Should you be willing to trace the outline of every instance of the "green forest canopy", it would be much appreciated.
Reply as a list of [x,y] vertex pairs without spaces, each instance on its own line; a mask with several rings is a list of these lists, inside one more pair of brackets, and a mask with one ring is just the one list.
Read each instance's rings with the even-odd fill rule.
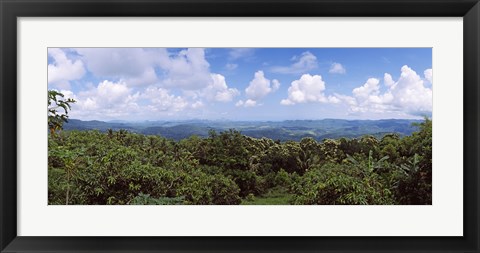
[[218,133],[212,130],[206,139],[194,135],[179,141],[164,138],[160,136],[131,133],[125,130],[101,132],[97,131],[61,131],[54,135],[49,135],[48,194],[49,204],[103,205],[108,204],[183,204],[206,205],[267,204],[314,204],[325,205],[336,204],[367,205],[414,204],[432,204],[431,182],[432,178],[432,121],[426,118],[412,135],[401,137],[394,133],[386,135],[380,139],[367,135],[360,138],[327,139],[319,142],[311,138],[304,138],[300,141],[279,142],[266,138],[254,138],[245,136],[233,129]]

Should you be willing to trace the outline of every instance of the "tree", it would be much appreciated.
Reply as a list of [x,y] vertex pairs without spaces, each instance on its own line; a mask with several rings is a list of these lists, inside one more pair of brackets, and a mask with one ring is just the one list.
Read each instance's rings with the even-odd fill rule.
[[405,163],[406,164],[400,166],[407,174],[407,176],[399,181],[397,190],[397,194],[401,204],[414,204],[419,205],[432,203],[432,120],[426,117],[424,121],[415,125],[419,127],[419,131],[415,132],[410,136],[405,137],[402,141],[403,150],[402,152],[405,156],[409,157]]
[[74,151],[68,149],[62,146],[52,151],[50,155],[60,158],[63,163],[64,171],[64,177],[65,185],[63,185],[65,188],[65,205],[69,205],[71,197],[71,189],[74,184],[72,181],[76,175],[78,171],[78,166],[82,159],[84,153],[76,150]]
[[[64,98],[64,94],[54,90],[49,90],[48,93],[48,126],[51,134],[54,135],[55,131],[63,129],[63,123],[68,122],[68,111],[72,109],[70,104],[77,102],[73,99],[69,98],[65,100]],[[63,112],[59,111],[59,109],[63,109]]]
[[297,159],[298,164],[301,170],[302,175],[305,172],[315,165],[318,165],[320,161],[320,147],[316,141],[312,138],[310,137],[306,137],[301,140],[300,145],[301,150]]

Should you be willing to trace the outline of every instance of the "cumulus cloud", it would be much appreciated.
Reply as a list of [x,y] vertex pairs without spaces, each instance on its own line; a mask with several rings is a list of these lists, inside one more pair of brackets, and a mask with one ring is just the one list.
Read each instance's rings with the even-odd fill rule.
[[289,66],[275,66],[271,68],[271,71],[275,73],[288,74],[299,74],[304,73],[310,70],[317,68],[317,57],[308,51],[302,53],[299,57],[295,56],[292,59],[293,63]]
[[[170,94],[167,89],[152,86],[147,88],[141,95],[141,98],[146,99],[150,102],[147,107],[148,107],[149,111],[154,113],[159,112],[166,112],[170,114],[178,112],[183,110],[188,107],[188,102],[184,98]],[[198,102],[195,106],[199,106]]]
[[418,115],[430,112],[431,114],[432,108],[432,89],[428,88],[424,86],[424,82],[418,74],[413,70],[406,65],[401,68],[401,75],[399,79],[392,88],[391,91],[392,95],[394,96],[393,105],[406,111],[410,114],[416,114]]
[[254,75],[254,79],[250,81],[249,86],[245,90],[245,94],[248,99],[244,102],[241,100],[237,102],[236,106],[240,106],[251,107],[258,105],[258,101],[260,100],[269,94],[278,90],[280,86],[280,82],[276,79],[270,80],[266,78],[263,71],[257,71]]
[[254,74],[254,78],[251,82],[250,80],[249,86],[245,89],[246,95],[249,98],[253,100],[258,100],[264,97],[270,93],[277,90],[278,89],[280,85],[279,81],[275,79],[271,81],[269,79],[265,78],[264,73],[263,71],[258,71]]
[[78,59],[74,60],[69,59],[66,54],[62,49],[56,48],[48,48],[48,55],[53,58],[54,62],[48,65],[48,84],[56,87],[63,88],[70,88],[69,81],[81,79],[85,74],[85,70],[84,65],[82,61]]
[[355,88],[352,92],[354,95],[356,97],[363,100],[368,98],[371,95],[378,95],[380,89],[379,84],[379,80],[375,78],[369,78],[365,84],[357,88]]
[[162,48],[156,49],[130,48],[77,48],[76,50],[82,57],[86,64],[88,70],[97,77],[118,80],[123,79],[130,85],[146,86],[155,83],[157,80],[157,76],[155,72],[155,67],[159,64],[168,62],[168,54],[167,50]]
[[277,79],[273,79],[271,85],[272,91],[274,91],[278,90],[281,84],[280,83]]
[[130,86],[143,86],[153,84],[154,84],[159,81],[158,80],[155,70],[153,67],[149,67],[138,76],[133,77],[126,79],[126,80]]
[[112,82],[105,79],[96,86],[84,91],[79,92],[77,95],[70,91],[62,91],[65,96],[68,97],[74,98],[77,102],[72,105],[72,112],[71,110],[72,117],[78,116],[82,118],[111,118],[127,116],[138,111],[139,107],[137,101],[140,95],[139,93],[133,93],[131,88],[128,87],[124,81],[116,82]]
[[428,69],[424,71],[424,73],[425,79],[431,83],[433,83],[432,77],[433,79],[433,74],[432,69]]
[[190,104],[185,98],[171,94],[168,90],[160,87],[152,86],[147,87],[141,92],[136,92],[123,81],[115,82],[104,80],[94,87],[76,94],[69,90],[61,90],[65,97],[74,99],[78,102],[72,104],[71,118],[94,119],[106,119],[131,118],[160,117],[166,115],[173,115],[188,108],[198,109],[204,106],[200,100]]
[[205,58],[205,50],[202,48],[191,48],[174,52],[170,52],[164,48],[78,48],[77,51],[86,63],[88,70],[98,77],[113,80],[123,80],[130,86],[148,86],[154,84],[160,84],[165,88],[171,88],[187,90],[199,90],[204,88],[211,84],[211,78],[210,65]]
[[95,85],[85,86],[85,90],[73,94],[78,102],[75,104],[77,116],[84,119],[130,117],[137,118],[166,115],[171,115],[189,108],[197,109],[205,106],[204,101],[225,102],[231,101],[241,93],[236,89],[228,86],[224,76],[215,73],[211,73],[209,64],[205,57],[205,50],[201,48],[193,48],[176,51],[169,51],[164,48],[77,48],[76,51],[80,58],[79,63],[71,63],[70,65],[80,64],[84,62],[86,67],[95,78],[101,78],[105,80]]
[[390,74],[386,73],[384,76],[385,91],[381,93],[380,80],[375,78],[369,78],[366,83],[359,87],[355,88],[352,92],[353,96],[340,95],[336,94],[336,97],[347,104],[352,112],[376,112],[380,113],[395,112],[400,115],[412,115],[417,116],[426,115],[430,115],[432,111],[432,89],[425,86],[424,80],[412,69],[405,64],[401,69],[401,74],[398,80],[395,82]]
[[258,105],[256,100],[248,99],[244,102],[243,100],[239,100],[235,105],[238,107],[242,107],[240,106],[247,107],[254,107]]
[[357,104],[357,102],[355,98],[351,96],[335,93],[333,97],[337,98],[339,103],[341,102],[345,102],[344,103],[352,108],[354,108]]
[[344,68],[342,64],[338,63],[337,64],[336,62],[332,64],[329,70],[329,73],[336,74],[344,74],[346,73],[346,69]]
[[87,65],[88,70],[98,77],[122,77],[122,78],[141,75],[145,69],[151,65],[153,61],[152,55],[147,53],[144,49],[140,48],[77,48],[76,50],[83,58]]
[[327,97],[324,93],[325,89],[325,83],[320,75],[315,75],[305,74],[298,80],[293,81],[288,89],[288,98],[281,100],[281,105],[293,105],[298,103],[317,102],[327,103],[329,102],[334,103],[338,103],[339,99],[332,96]]
[[96,93],[105,103],[110,104],[122,102],[125,102],[124,98],[128,96],[130,94],[130,90],[127,86],[125,82],[122,82],[116,83],[105,80],[97,86]]
[[190,91],[197,96],[201,96],[211,101],[226,102],[232,101],[234,97],[239,95],[240,93],[236,88],[229,88],[224,76],[216,73],[211,73],[209,69],[209,63],[206,61],[204,49],[198,48],[191,48],[186,50],[182,50],[178,55],[171,57],[160,66],[167,71],[166,72],[167,78],[162,81],[163,86],[167,88],[176,88],[185,91]]
[[222,102],[227,102],[232,101],[234,97],[239,95],[241,93],[237,89],[233,88],[229,88],[227,84],[223,75],[217,74],[211,74],[211,82],[204,90],[200,92],[202,96],[206,97],[208,100]]
[[178,88],[188,90],[196,90],[204,88],[210,84],[211,84],[211,74],[209,70],[209,63],[206,61],[204,49],[198,48],[189,48],[189,49],[180,51],[177,55],[169,58],[169,61],[161,66],[166,72],[167,78],[162,82],[166,87],[173,88]]
[[391,75],[387,73],[385,73],[384,76],[384,84],[388,87],[390,87],[395,83]]
[[[179,90],[186,94],[193,94],[194,98],[202,96],[211,101],[227,102],[231,100],[240,93],[237,89],[229,88],[223,76],[215,73],[210,73],[210,65],[205,58],[205,50],[201,48],[191,48],[174,52],[170,52],[163,48],[146,49],[140,48],[80,48],[76,50],[85,59],[88,68],[96,77],[106,77],[115,80],[122,81],[129,87],[142,87],[156,86],[161,87],[166,90]],[[236,64],[231,64],[230,68],[236,67]]]
[[[388,109],[388,104],[391,102],[392,96],[390,92],[387,92],[383,94],[380,94],[380,80],[375,78],[369,78],[366,83],[359,87],[355,88],[352,92],[355,98],[354,103],[350,99],[349,103],[353,112],[368,112],[366,111],[382,112]],[[345,97],[342,98],[345,99]]]

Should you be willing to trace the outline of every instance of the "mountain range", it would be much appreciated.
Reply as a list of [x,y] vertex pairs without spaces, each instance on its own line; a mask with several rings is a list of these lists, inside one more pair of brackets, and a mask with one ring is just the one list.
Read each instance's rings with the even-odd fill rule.
[[365,135],[372,135],[379,138],[388,133],[398,133],[400,136],[409,135],[418,128],[412,124],[422,122],[422,120],[392,119],[374,120],[350,120],[338,119],[304,120],[265,121],[192,120],[178,121],[147,121],[139,122],[117,121],[84,121],[76,119],[71,119],[63,125],[65,130],[92,130],[107,131],[108,129],[117,130],[123,129],[131,132],[149,135],[158,135],[176,140],[187,138],[192,135],[196,135],[200,137],[207,137],[210,130],[214,130],[218,132],[226,131],[230,129],[234,129],[240,131],[243,135],[259,138],[266,137],[275,140],[285,141],[290,140],[298,141],[305,137],[311,137],[319,141],[326,139],[334,139],[343,137],[348,138],[356,138]]

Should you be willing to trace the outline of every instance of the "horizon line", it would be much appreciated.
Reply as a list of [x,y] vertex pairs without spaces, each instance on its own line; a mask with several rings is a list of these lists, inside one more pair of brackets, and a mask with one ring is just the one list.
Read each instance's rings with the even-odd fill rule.
[[[254,119],[250,120],[243,120],[221,119],[201,119],[197,118],[185,119],[175,119],[153,120],[128,120],[118,119],[106,120],[90,119],[86,120],[86,119],[71,118],[67,120],[71,120],[90,121],[111,122],[118,121],[131,123],[144,122],[174,122],[197,121],[219,121],[242,122],[273,122],[296,121],[310,121],[333,120],[357,121],[370,121],[393,120],[409,120],[413,121],[424,120],[422,119],[400,118],[393,118],[371,119],[356,119],[334,118],[310,119],[294,119],[272,120],[258,120]],[[427,117],[430,119],[432,117]]]

